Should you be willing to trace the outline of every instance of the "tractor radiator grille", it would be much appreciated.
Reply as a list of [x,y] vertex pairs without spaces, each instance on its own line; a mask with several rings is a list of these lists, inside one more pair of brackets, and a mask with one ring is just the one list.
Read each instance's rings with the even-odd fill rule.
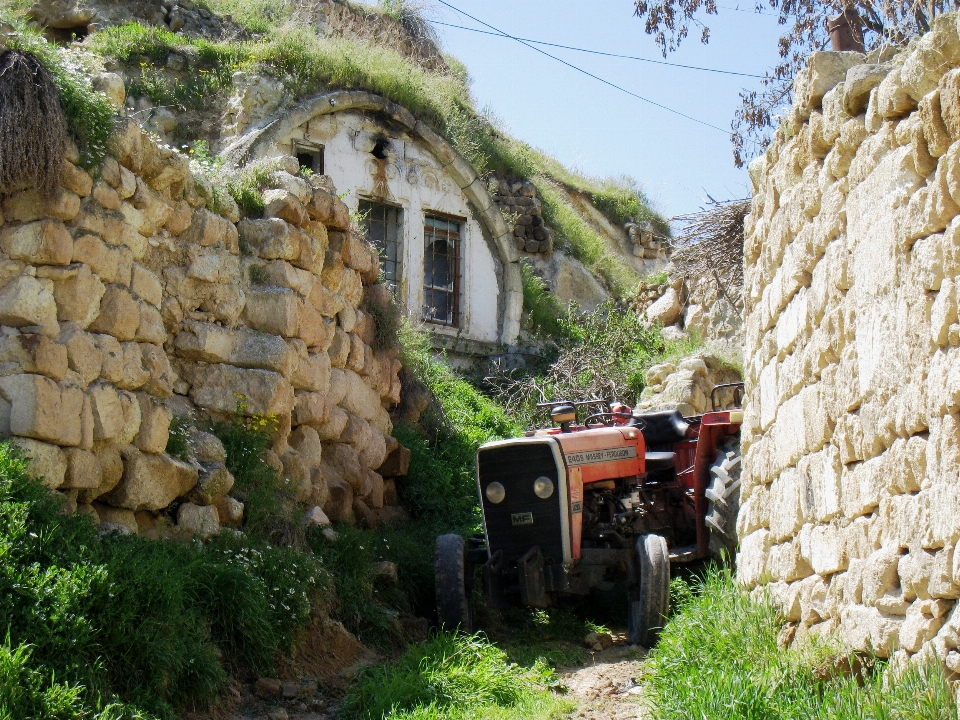
[[[511,564],[535,545],[539,545],[546,560],[563,563],[563,550],[561,530],[561,489],[558,470],[550,441],[543,441],[481,449],[478,456],[478,472],[480,496],[483,507],[487,538],[491,553],[502,550],[505,561]],[[554,483],[554,491],[551,497],[541,500],[533,491],[534,482],[540,475],[548,478]],[[485,489],[493,481],[501,482],[505,489],[505,499],[495,505],[487,499]]]

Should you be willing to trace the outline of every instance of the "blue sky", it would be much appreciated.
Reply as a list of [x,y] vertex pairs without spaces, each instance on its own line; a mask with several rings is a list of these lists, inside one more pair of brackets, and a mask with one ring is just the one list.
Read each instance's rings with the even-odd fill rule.
[[[489,107],[515,136],[550,153],[569,166],[593,176],[631,176],[639,182],[656,207],[668,217],[700,208],[705,193],[720,200],[748,195],[747,173],[734,167],[727,133],[711,129],[654,107],[573,70],[511,40],[436,25],[445,49],[464,61],[473,79],[472,88],[478,107]],[[634,17],[632,0],[447,0],[450,4],[510,34],[521,37],[659,60],[663,58],[639,18]],[[738,90],[757,87],[754,79],[668,67],[553,48],[544,49],[626,89],[726,130],[739,103]],[[780,29],[774,16],[734,10],[736,0],[725,0],[717,16],[710,16],[711,43],[702,46],[697,29],[667,61],[758,74],[777,62],[776,42]],[[483,26],[432,0],[427,0],[426,15],[433,20],[471,27]],[[750,2],[739,5],[751,10]]]

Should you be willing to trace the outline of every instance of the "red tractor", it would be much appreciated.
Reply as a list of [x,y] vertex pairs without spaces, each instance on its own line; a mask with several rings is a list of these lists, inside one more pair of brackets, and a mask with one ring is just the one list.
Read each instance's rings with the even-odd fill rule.
[[[480,565],[485,601],[493,609],[513,605],[548,607],[556,596],[587,596],[591,590],[625,586],[629,592],[629,642],[649,647],[654,643],[667,612],[671,563],[685,563],[733,552],[737,542],[735,526],[739,506],[740,438],[742,383],[718,385],[711,396],[715,408],[719,392],[732,393],[735,408],[685,418],[676,410],[634,412],[626,405],[601,401],[547,403],[554,427],[528,431],[524,437],[487,443],[477,450],[477,478],[485,534],[466,541],[459,534],[438,537],[435,554],[437,609],[441,627],[473,631],[471,598],[476,566]],[[602,403],[603,411],[590,413],[584,409]]]

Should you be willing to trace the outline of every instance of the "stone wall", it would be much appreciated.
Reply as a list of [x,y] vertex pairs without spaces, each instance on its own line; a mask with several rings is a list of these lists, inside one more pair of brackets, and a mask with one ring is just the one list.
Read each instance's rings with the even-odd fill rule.
[[554,231],[544,224],[542,216],[542,204],[537,195],[536,187],[528,180],[512,180],[495,176],[488,181],[488,188],[495,204],[499,208],[514,236],[514,242],[518,251],[530,254],[552,254],[554,245]]
[[769,587],[799,637],[834,632],[849,647],[898,657],[937,655],[951,672],[960,671],[960,553],[954,552],[960,537],[960,344],[956,290],[960,264],[960,46],[955,13],[938,17],[932,31],[886,62],[854,53],[814,53],[794,84],[794,105],[767,152],[751,165],[754,199],[745,227],[745,377],[748,410],[743,428],[743,462],[738,577],[750,588]]
[[[376,282],[378,263],[375,251],[350,231],[348,211],[325,176],[299,179],[295,158],[280,158],[265,193],[265,217],[242,219],[230,196],[191,174],[187,158],[153,141],[132,120],[122,120],[104,164],[91,174],[79,168],[75,148],[64,163],[59,194],[46,200],[30,189],[6,194],[0,216],[0,429],[33,458],[32,471],[62,495],[67,506],[129,531],[152,535],[174,533],[209,535],[242,521],[243,504],[228,497],[234,481],[224,467],[224,448],[212,435],[189,429],[177,458],[166,453],[172,419],[181,416],[180,429],[239,413],[270,416],[278,427],[268,458],[305,508],[322,508],[332,520],[375,522],[378,510],[395,497],[391,484],[375,471],[382,466],[395,476],[405,471],[386,408],[400,400],[397,351],[374,351],[375,322],[367,307],[389,301],[389,292]],[[313,522],[327,522],[323,512],[313,511]]]

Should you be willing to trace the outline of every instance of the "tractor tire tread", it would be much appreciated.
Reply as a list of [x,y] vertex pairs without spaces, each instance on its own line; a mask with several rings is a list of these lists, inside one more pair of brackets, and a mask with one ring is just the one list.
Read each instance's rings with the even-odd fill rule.
[[441,628],[448,631],[460,631],[468,634],[472,632],[472,610],[466,588],[466,580],[467,566],[465,552],[465,542],[462,536],[455,534],[440,535],[436,540],[435,553],[435,582],[438,623]]

